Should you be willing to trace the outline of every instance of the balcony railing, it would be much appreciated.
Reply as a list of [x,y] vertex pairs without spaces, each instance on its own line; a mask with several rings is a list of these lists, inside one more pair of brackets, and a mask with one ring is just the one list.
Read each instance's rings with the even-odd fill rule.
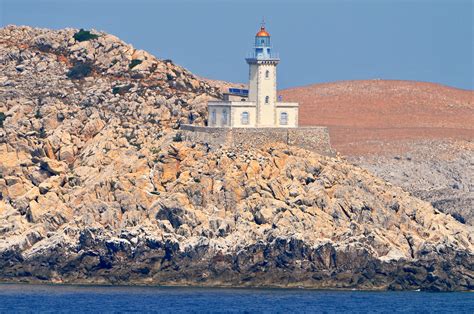
[[251,52],[247,54],[246,59],[250,59],[265,60],[279,60],[279,54],[277,53],[261,53]]

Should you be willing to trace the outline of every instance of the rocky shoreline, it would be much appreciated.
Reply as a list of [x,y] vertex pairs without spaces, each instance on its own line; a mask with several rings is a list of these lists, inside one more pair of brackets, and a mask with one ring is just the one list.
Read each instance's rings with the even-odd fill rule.
[[[168,252],[159,252],[155,249],[148,249],[149,259],[137,264],[137,258],[133,256],[122,257],[117,253],[105,253],[100,256],[101,263],[111,263],[97,267],[106,269],[98,270],[88,268],[99,266],[90,259],[96,254],[84,254],[76,259],[68,261],[59,261],[59,265],[52,267],[46,263],[52,258],[62,259],[52,254],[21,266],[23,271],[17,272],[3,271],[1,282],[107,285],[184,286],[209,287],[240,287],[326,289],[361,290],[397,290],[448,291],[472,291],[474,287],[469,282],[469,277],[458,270],[459,266],[445,266],[463,264],[467,266],[472,262],[472,256],[461,253],[449,253],[449,258],[429,260],[385,262],[365,256],[336,253],[335,261],[344,263],[355,258],[358,266],[353,268],[328,266],[324,261],[313,261],[304,269],[298,264],[297,251],[289,254],[286,247],[280,249],[275,246],[260,247],[257,245],[243,249],[254,254],[267,250],[273,253],[267,257],[263,267],[261,263],[241,264],[240,259],[252,260],[252,256],[216,255],[214,251],[209,258],[199,263],[187,252],[171,251],[175,259],[167,261],[166,271],[162,269],[158,272],[149,271],[155,258],[163,259]],[[300,249],[309,255],[300,253],[299,258],[311,260],[311,254],[330,259],[327,255],[335,252],[333,247],[325,246],[311,251],[303,245]],[[282,268],[279,263],[286,264]]]

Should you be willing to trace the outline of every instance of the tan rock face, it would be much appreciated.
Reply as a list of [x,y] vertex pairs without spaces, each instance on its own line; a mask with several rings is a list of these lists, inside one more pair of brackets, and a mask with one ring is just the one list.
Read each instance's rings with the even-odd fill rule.
[[7,187],[9,188],[7,188],[8,195],[12,198],[17,198],[21,196],[26,193],[26,190],[23,184],[19,182]]
[[89,120],[87,123],[84,127],[83,132],[86,138],[91,138],[97,134],[104,126],[104,122],[100,119],[95,119],[93,120]]
[[42,216],[45,212],[46,210],[37,203],[39,202],[34,201],[30,201],[29,205],[29,209],[27,213],[27,220],[33,223],[37,223]]
[[[339,158],[324,157],[291,147],[272,145],[258,149],[241,150],[180,141],[176,128],[182,123],[190,123],[190,116],[201,124],[206,118],[202,100],[219,96],[217,87],[211,86],[180,67],[134,49],[113,36],[101,33],[98,39],[82,44],[72,38],[75,31],[70,29],[55,31],[10,26],[0,30],[0,112],[7,112],[0,144],[0,280],[44,278],[66,282],[111,282],[195,284],[278,285],[330,288],[389,288],[470,289],[473,284],[467,273],[473,250],[473,230],[438,211],[428,204]],[[92,67],[83,78],[73,78],[74,63]],[[130,63],[135,57],[147,61],[130,69]],[[39,61],[47,63],[42,72],[35,69]],[[21,74],[15,67],[24,65]],[[11,257],[21,257],[21,264]]]
[[52,159],[56,159],[56,157],[53,150],[51,145],[49,141],[45,141],[43,148],[45,153],[48,158]]
[[49,171],[52,174],[57,175],[66,172],[67,168],[66,164],[62,162],[54,160],[48,158],[44,158],[41,162],[41,167],[45,170]]
[[67,146],[61,147],[59,155],[59,159],[62,161],[66,162],[68,164],[72,164],[74,161],[75,157],[74,146],[70,145],[71,146]]
[[36,200],[37,198],[40,194],[40,189],[36,186],[32,188],[25,194],[25,198],[29,201]]

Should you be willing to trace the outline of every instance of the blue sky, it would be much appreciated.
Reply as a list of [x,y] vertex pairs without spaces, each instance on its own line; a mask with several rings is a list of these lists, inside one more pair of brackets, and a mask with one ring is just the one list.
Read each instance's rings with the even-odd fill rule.
[[267,28],[271,34],[274,50],[280,53],[279,78],[279,88],[284,88],[331,81],[380,78],[387,79],[430,81],[465,89],[474,89],[473,38],[473,0],[328,0],[322,1],[284,0],[202,0],[133,1],[49,0],[0,0],[0,24],[4,26],[10,24],[26,25],[58,29],[66,27],[93,28],[111,33],[140,49],[145,49],[160,58],[171,59],[200,76],[236,82],[247,82],[248,69],[244,57],[251,48],[254,36],[264,15],[267,22]]

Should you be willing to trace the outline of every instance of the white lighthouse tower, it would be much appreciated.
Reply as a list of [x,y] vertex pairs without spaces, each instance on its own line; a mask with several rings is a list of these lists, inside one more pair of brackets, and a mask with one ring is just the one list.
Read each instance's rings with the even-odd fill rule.
[[224,94],[224,101],[214,101],[208,103],[209,117],[208,122],[208,126],[219,127],[231,127],[286,128],[298,126],[298,103],[288,103],[278,101],[277,97],[276,69],[280,60],[277,54],[273,53],[271,44],[270,35],[267,31],[263,22],[260,30],[256,33],[254,46],[252,51],[246,60],[249,65],[249,90],[231,88],[228,93]]
[[279,62],[278,55],[272,52],[270,35],[266,30],[263,23],[260,30],[255,37],[255,45],[252,52],[246,59],[249,66],[249,101],[255,102],[257,106],[257,117],[256,125],[260,127],[268,126],[273,128],[276,124],[275,107],[277,100],[276,71],[276,67]]

